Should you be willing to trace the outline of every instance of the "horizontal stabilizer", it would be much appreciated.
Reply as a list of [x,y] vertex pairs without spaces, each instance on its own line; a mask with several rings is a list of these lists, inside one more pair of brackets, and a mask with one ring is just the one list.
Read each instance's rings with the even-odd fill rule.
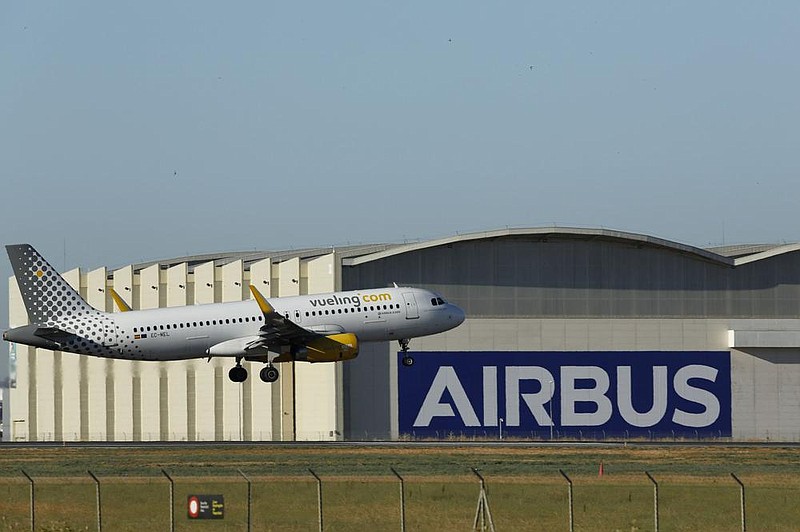
[[73,336],[73,334],[54,327],[39,327],[34,330],[34,335],[45,339],[60,343],[65,341]]
[[42,327],[35,324],[29,324],[23,326],[10,329],[3,333],[3,339],[9,342],[13,342],[51,350],[59,350],[75,336],[73,334],[54,327]]

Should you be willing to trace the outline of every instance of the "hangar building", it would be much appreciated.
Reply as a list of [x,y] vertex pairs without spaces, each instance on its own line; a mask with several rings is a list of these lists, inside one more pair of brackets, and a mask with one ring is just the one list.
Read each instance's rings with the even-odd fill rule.
[[[702,249],[645,235],[608,230],[550,227],[491,231],[422,242],[288,251],[225,253],[180,258],[118,268],[69,271],[63,275],[96,309],[115,310],[108,289],[113,287],[135,309],[248,299],[252,283],[268,298],[407,284],[433,289],[466,311],[467,321],[453,331],[411,341],[416,363],[411,368],[400,365],[397,343],[363,344],[359,358],[345,363],[282,365],[281,379],[274,386],[258,381],[256,363],[243,385],[227,380],[228,358],[160,363],[100,359],[10,344],[3,414],[6,440],[341,440],[462,437],[599,438],[720,438],[738,440],[800,441],[800,244],[736,246]],[[13,276],[9,292],[10,326],[24,325],[28,320]]]

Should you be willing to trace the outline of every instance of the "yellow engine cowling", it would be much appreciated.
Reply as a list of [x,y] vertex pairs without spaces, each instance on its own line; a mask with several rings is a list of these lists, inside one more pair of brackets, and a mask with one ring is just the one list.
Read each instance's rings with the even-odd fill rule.
[[351,333],[344,333],[340,334],[335,334],[323,337],[308,343],[306,347],[305,359],[309,362],[337,362],[335,361],[354,359],[358,354],[358,341],[356,336]]

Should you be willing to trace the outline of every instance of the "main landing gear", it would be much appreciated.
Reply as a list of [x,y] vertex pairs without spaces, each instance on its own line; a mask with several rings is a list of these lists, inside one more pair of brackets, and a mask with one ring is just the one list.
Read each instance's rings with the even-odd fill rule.
[[268,383],[272,383],[278,380],[279,376],[279,372],[277,368],[270,364],[261,369],[259,375],[261,380]]
[[[237,358],[235,366],[229,370],[229,378],[232,382],[239,383],[246,381],[248,377],[248,370],[241,365],[241,358]],[[272,383],[278,380],[279,376],[279,372],[277,368],[271,364],[269,364],[260,370],[259,375],[261,380],[267,383]]]
[[243,382],[247,379],[248,375],[247,369],[241,365],[241,358],[237,358],[235,366],[229,370],[229,379],[233,382],[239,383]]
[[400,345],[401,352],[403,352],[402,365],[406,367],[411,367],[414,363],[414,358],[408,355],[409,345],[410,339],[400,339],[398,341]]

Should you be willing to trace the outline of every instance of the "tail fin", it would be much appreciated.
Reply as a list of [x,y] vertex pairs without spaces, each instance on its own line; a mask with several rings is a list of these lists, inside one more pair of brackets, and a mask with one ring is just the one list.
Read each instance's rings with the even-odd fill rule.
[[99,312],[87,304],[80,296],[33,247],[27,244],[5,246],[29,317],[30,323],[38,325],[53,326],[58,322],[72,317],[82,316],[88,313],[94,313]]
[[133,310],[127,303],[113,288],[109,288],[110,295],[116,304],[120,312],[127,312]]

